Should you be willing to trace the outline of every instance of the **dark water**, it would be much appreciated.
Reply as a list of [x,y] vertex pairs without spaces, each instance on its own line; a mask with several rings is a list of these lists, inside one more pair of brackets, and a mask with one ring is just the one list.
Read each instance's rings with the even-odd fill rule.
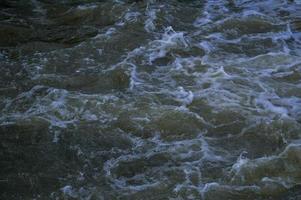
[[180,200],[193,199],[208,200],[301,199],[301,1],[285,0],[189,0],[143,0],[139,1],[113,0],[109,1],[83,0],[1,0],[0,16],[0,199],[74,199],[109,200],[113,199],[146,200]]

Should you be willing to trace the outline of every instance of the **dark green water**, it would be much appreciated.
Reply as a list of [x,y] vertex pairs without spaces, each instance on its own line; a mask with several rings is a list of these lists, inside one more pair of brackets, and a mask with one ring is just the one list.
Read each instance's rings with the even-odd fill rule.
[[139,1],[121,0],[52,0],[5,0],[0,3],[0,199],[18,199],[151,200],[297,200],[301,198],[301,1],[288,0],[189,0],[143,0]]

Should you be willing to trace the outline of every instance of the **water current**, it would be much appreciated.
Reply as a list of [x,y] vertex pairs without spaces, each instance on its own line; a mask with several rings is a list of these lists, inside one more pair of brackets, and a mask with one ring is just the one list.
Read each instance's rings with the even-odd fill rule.
[[301,1],[295,0],[109,0],[3,0],[0,7],[0,199],[24,199],[143,200],[297,200],[301,198]]

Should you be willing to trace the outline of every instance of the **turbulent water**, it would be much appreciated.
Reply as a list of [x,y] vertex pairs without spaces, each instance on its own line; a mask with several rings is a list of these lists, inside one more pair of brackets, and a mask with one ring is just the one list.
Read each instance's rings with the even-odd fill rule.
[[146,200],[187,200],[255,200],[265,199],[298,200],[301,196],[301,1],[285,0],[143,0],[139,1],[113,0],[48,0],[14,1],[1,1],[0,22],[0,199],[74,199],[109,200],[113,199]]

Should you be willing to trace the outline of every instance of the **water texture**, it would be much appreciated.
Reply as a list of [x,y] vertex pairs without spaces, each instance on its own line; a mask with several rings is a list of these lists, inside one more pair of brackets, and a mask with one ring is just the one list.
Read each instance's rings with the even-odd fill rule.
[[24,1],[3,0],[0,5],[0,199],[31,199],[136,200],[255,200],[301,200],[301,2],[290,0],[167,0],[38,0]]

